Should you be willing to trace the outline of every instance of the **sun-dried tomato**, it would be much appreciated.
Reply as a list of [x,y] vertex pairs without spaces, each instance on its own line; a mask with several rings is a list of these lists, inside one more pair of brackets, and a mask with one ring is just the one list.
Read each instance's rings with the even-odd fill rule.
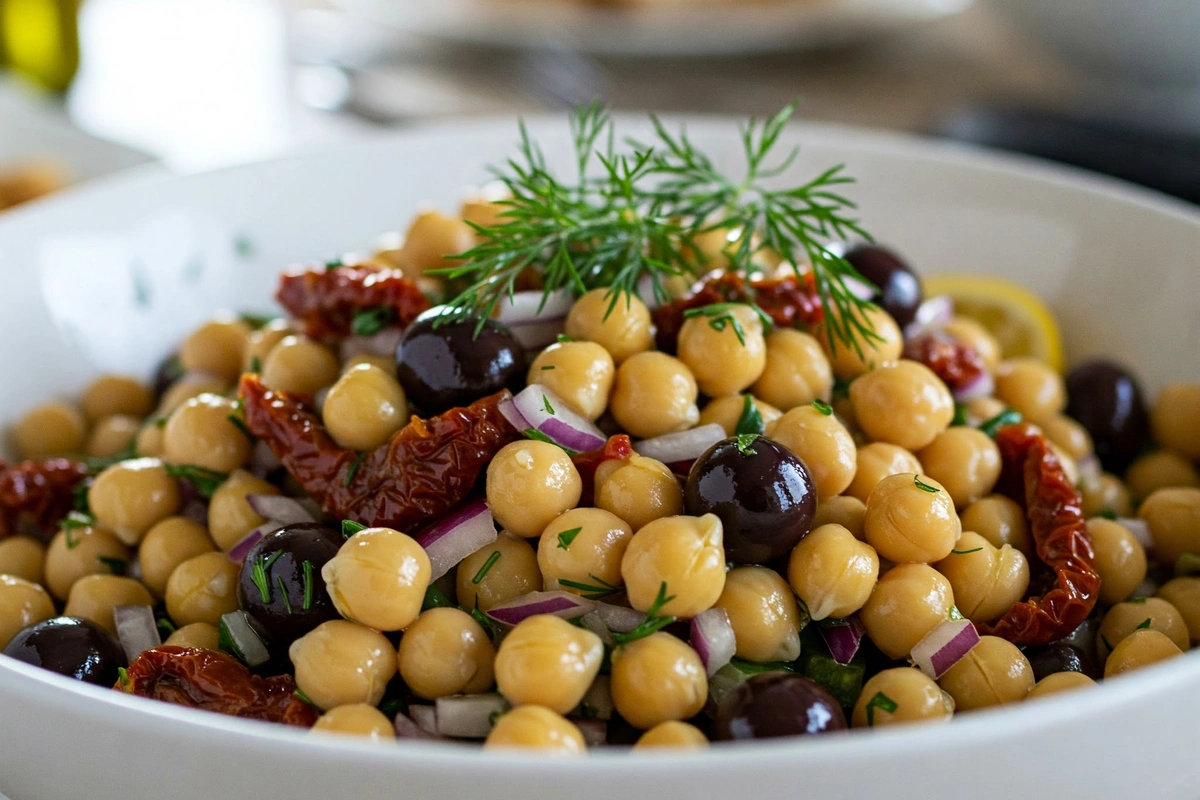
[[72,508],[75,488],[87,477],[88,471],[83,463],[64,458],[53,458],[37,461],[27,461],[11,466],[0,461],[0,539],[18,533],[27,533],[48,542],[58,530],[60,522]]
[[634,453],[630,437],[625,434],[618,434],[609,437],[604,446],[595,450],[579,453],[572,456],[572,460],[580,476],[583,489],[581,495],[580,506],[591,506],[594,496],[595,472],[601,463],[610,460],[622,460],[630,457]]
[[1023,505],[1029,522],[1038,558],[1044,566],[1040,580],[1049,587],[1043,594],[1015,604],[996,624],[981,626],[981,632],[1002,637],[1018,645],[1033,645],[1049,643],[1068,635],[1089,616],[1097,601],[1101,580],[1095,568],[1093,548],[1088,534],[1079,493],[1074,489],[1043,435],[1032,425],[1021,423],[1000,428],[995,437],[1004,462],[998,490]]
[[903,357],[923,364],[936,374],[951,390],[956,392],[976,383],[986,372],[986,364],[975,348],[940,332],[927,332],[906,341],[904,346]]
[[219,651],[171,646],[159,646],[145,651],[130,663],[123,678],[112,688],[136,695],[238,717],[255,719],[311,728],[318,718],[318,711],[295,695],[296,684],[291,674],[265,678],[254,675],[237,660]]
[[243,399],[247,428],[267,444],[287,470],[329,515],[369,525],[411,530],[452,510],[466,498],[491,459],[503,446],[522,437],[500,413],[499,402],[511,396],[506,390],[482,399],[465,408],[454,408],[427,420],[415,417],[379,448],[361,453],[338,446],[317,418],[295,395],[267,390],[256,375],[242,377],[239,395]]
[[405,328],[422,312],[430,307],[429,301],[414,282],[398,269],[378,268],[370,266],[318,268],[287,272],[281,276],[276,298],[296,322],[297,327],[308,336],[318,339],[342,338],[351,334],[355,315],[363,310],[386,309],[390,312],[389,324]]

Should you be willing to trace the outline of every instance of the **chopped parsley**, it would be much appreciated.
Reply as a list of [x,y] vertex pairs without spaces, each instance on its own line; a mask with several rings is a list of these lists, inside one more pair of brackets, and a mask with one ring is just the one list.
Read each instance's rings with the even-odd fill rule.
[[747,307],[754,311],[759,317],[765,330],[769,330],[772,324],[770,317],[760,308],[752,303],[736,302],[723,302],[686,310],[683,315],[685,319],[703,316],[709,317],[709,327],[718,332],[723,332],[727,327],[731,327],[740,344],[744,347],[746,343],[745,331],[737,317],[733,312],[736,307]]
[[675,595],[667,596],[667,584],[663,580],[654,601],[647,610],[643,621],[634,629],[626,633],[612,633],[613,643],[619,645],[629,643],[648,636],[671,624],[677,619],[673,616],[667,615],[663,616],[659,615],[663,607],[675,598]]
[[314,567],[312,561],[305,559],[302,564],[304,579],[304,596],[302,608],[306,611],[311,609],[313,601],[314,587],[313,581]]
[[452,607],[454,604],[444,592],[435,584],[430,584],[427,588],[422,606],[422,612],[433,608],[448,607]]
[[554,370],[556,368],[555,365],[544,365],[540,367],[541,372],[542,371]]
[[361,466],[361,465],[367,454],[365,451],[357,453],[357,454],[347,470],[347,474],[344,480],[343,485],[347,487],[351,485]]
[[1177,560],[1174,569],[1175,576],[1188,576],[1200,574],[1200,555],[1192,553],[1183,553]]
[[293,609],[291,605],[287,589],[282,576],[276,575],[276,585],[279,590],[281,598],[285,607],[286,613],[289,615],[293,614]]
[[984,549],[983,546],[967,550],[950,550],[951,554],[960,555],[969,554],[982,551]]
[[365,530],[367,526],[351,520],[343,520],[341,524],[341,531],[344,538],[349,538],[360,531]]
[[557,583],[561,586],[570,588],[580,592],[582,596],[588,599],[603,599],[621,591],[620,587],[611,584],[589,572],[588,577],[596,583],[590,584],[560,578]]
[[322,714],[325,711],[318,706],[299,688],[294,690],[293,695],[298,699],[312,707]]
[[262,360],[260,356],[255,355],[251,358],[249,370],[252,373],[258,374],[262,372]]
[[260,314],[249,312],[243,312],[238,315],[238,319],[246,324],[254,330],[260,330],[275,319],[275,315],[267,314]]
[[747,394],[743,400],[743,407],[734,431],[735,435],[762,435],[765,430],[765,424],[761,413],[751,395]]
[[824,416],[831,416],[833,413],[833,407],[830,405],[818,399],[813,401],[812,406]]
[[112,575],[120,576],[125,574],[128,564],[126,560],[120,558],[105,556],[97,556],[97,561],[105,565],[110,571]]
[[1150,629],[1152,624],[1152,619],[1147,617],[1143,622],[1136,626],[1135,630]]
[[488,558],[476,573],[472,579],[472,584],[477,585],[485,578],[487,574],[494,565],[501,557],[501,551],[497,550],[491,553]]
[[735,443],[737,449],[742,455],[747,456],[756,455],[757,451],[753,449],[752,445],[758,437],[758,434],[738,434]]
[[556,337],[556,341],[560,344],[567,343],[575,341],[575,339],[565,334],[560,333]]
[[914,483],[917,489],[930,493],[936,493],[940,490],[937,487],[924,483],[919,476],[914,476]]
[[324,266],[327,271],[331,271],[338,268],[344,266],[343,261],[339,258],[337,259],[331,259],[324,262]]
[[555,416],[555,411],[549,400],[548,396],[543,395],[543,401],[544,407],[548,414]]
[[554,445],[560,448],[569,455],[577,455],[578,451],[573,450],[562,445],[552,439],[541,431],[531,428],[523,430],[524,435],[531,440],[540,441]]
[[581,526],[558,533],[557,537],[558,543],[557,548],[567,550],[571,544],[581,531]]
[[951,427],[966,426],[968,421],[967,412],[967,406],[962,403],[956,403],[953,417],[950,424]]
[[235,413],[231,413],[227,417],[228,420],[237,427],[242,434],[250,441],[254,441],[255,437],[251,432],[244,421]]
[[966,619],[959,610],[956,605],[952,605],[948,613],[948,619],[954,621],[960,621]]
[[359,310],[354,314],[351,324],[351,331],[356,335],[369,337],[378,333],[394,321],[394,311],[385,305],[372,308]]
[[158,617],[156,620],[156,627],[161,637],[164,641],[176,632],[177,628],[171,620],[165,617]]
[[873,728],[875,721],[875,709],[880,709],[888,713],[895,713],[898,708],[898,704],[883,692],[877,692],[868,702],[866,706],[866,713],[868,726]]
[[172,477],[184,480],[190,484],[200,495],[210,500],[214,493],[229,476],[225,473],[194,465],[177,465],[167,464],[166,468],[167,474]]
[[1119,518],[1116,512],[1109,508],[1105,508],[1100,511],[1097,516],[1107,520],[1115,521]]
[[129,677],[127,669],[123,667],[118,667],[118,678],[119,684],[122,690],[126,690],[129,684]]
[[999,429],[1002,427],[1015,424],[1021,422],[1023,418],[1019,411],[1012,409],[1008,409],[985,422],[978,428],[983,432],[990,437],[994,439]]

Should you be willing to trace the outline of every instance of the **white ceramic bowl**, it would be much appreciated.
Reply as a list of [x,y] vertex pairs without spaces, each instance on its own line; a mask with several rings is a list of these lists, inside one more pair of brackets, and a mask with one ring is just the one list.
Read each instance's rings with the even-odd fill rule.
[[[237,798],[301,800],[364,798],[676,799],[888,796],[894,800],[1049,796],[1195,798],[1200,775],[1194,740],[1200,712],[1200,657],[1189,656],[1093,690],[960,718],[952,724],[718,748],[698,754],[642,757],[600,752],[575,763],[518,755],[484,755],[472,748],[411,743],[383,747],[307,736],[289,729],[177,708],[81,684],[0,657],[0,791],[15,800],[134,798]],[[40,399],[77,392],[95,371],[89,356],[107,369],[148,368],[187,328],[222,305],[260,308],[280,266],[364,246],[380,231],[400,226],[425,199],[452,208],[462,187],[485,177],[481,164],[507,156],[515,134],[511,120],[431,128],[379,142],[187,178],[135,176],[67,194],[0,218],[0,415],[9,420]],[[1171,379],[1200,380],[1200,269],[1200,214],[1184,205],[1098,178],[961,147],[830,127],[804,126],[786,134],[805,146],[797,169],[807,174],[844,160],[862,183],[853,189],[867,227],[925,271],[976,270],[1017,278],[1047,298],[1059,313],[1071,359],[1106,353],[1133,366],[1152,390]],[[693,119],[691,136],[724,164],[737,162],[734,122]],[[535,120],[531,126],[552,162],[563,163],[568,137],[561,121]]]

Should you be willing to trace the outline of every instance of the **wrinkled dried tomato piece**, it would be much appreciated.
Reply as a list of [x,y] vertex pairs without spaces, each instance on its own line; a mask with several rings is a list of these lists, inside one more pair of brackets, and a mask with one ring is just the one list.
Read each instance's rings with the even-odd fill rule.
[[600,464],[609,460],[622,460],[630,457],[634,453],[630,437],[625,434],[618,434],[609,437],[604,446],[595,450],[579,453],[571,457],[580,476],[583,489],[579,506],[591,506],[594,498],[595,473]]
[[115,685],[114,689],[179,705],[235,716],[310,728],[319,716],[317,710],[294,695],[296,685],[292,675],[282,675],[265,678],[254,675],[242,664],[230,656],[218,651],[172,646],[159,646],[145,651],[128,666],[126,678]]
[[1068,635],[1089,616],[1097,601],[1101,580],[1094,566],[1094,557],[1079,494],[1070,483],[1060,463],[1037,428],[1025,423],[1002,427],[995,436],[1004,464],[997,490],[1022,504],[1029,522],[1038,558],[1053,574],[1047,573],[1049,589],[1043,594],[1018,603],[993,625],[981,625],[981,632],[1002,637],[1018,645],[1035,645],[1048,643]]
[[75,489],[89,472],[83,463],[63,458],[52,458],[38,461],[27,461],[11,466],[0,461],[0,539],[19,533],[27,533],[47,542],[57,533],[60,521],[72,510]]
[[341,338],[350,335],[355,313],[368,309],[386,308],[392,311],[392,324],[405,328],[422,312],[430,307],[430,303],[415,283],[400,270],[367,266],[319,268],[288,272],[282,275],[276,297],[302,332],[315,339]]
[[371,451],[361,453],[338,446],[314,414],[295,396],[266,389],[255,374],[242,377],[239,394],[243,400],[247,427],[255,436],[265,441],[287,470],[329,515],[369,525],[411,530],[454,509],[467,497],[476,481],[500,448],[522,437],[498,411],[499,402],[511,396],[506,390],[482,399],[465,408],[454,408],[427,420],[415,417],[386,443]]
[[903,358],[920,362],[931,370],[954,392],[964,389],[979,380],[986,372],[986,365],[976,349],[941,332],[927,332],[904,342]]

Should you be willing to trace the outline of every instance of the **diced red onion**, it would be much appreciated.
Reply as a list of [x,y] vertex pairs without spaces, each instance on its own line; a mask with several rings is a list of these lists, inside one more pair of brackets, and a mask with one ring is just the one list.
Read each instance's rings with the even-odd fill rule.
[[610,646],[614,643],[611,631],[598,612],[592,611],[580,617],[580,624],[586,629],[596,634],[602,641],[606,645]]
[[239,564],[243,562],[250,551],[264,536],[283,526],[273,520],[268,521],[252,530],[228,550],[226,555],[229,560]]
[[315,522],[315,518],[305,506],[297,499],[278,495],[252,494],[246,496],[247,501],[253,510],[261,517],[278,522],[280,527],[291,524]]
[[565,329],[565,316],[551,319],[545,319],[527,323],[514,323],[509,325],[509,329],[522,347],[529,351],[539,350],[555,342],[557,338]]
[[[397,739],[412,739],[437,740],[445,738],[436,733],[436,719],[434,719],[433,731],[428,731],[420,727],[414,720],[402,713],[397,713],[394,722],[395,731]],[[421,708],[427,708],[433,710],[433,706],[415,706]]]
[[940,295],[926,299],[916,310],[913,322],[906,326],[904,333],[906,339],[913,338],[926,329],[940,327],[949,322],[954,314],[953,299],[948,295]]
[[[194,499],[187,502],[182,508],[181,515],[196,523],[207,526],[208,520],[208,502],[202,499]],[[187,484],[189,482],[181,481],[181,483]]]
[[493,728],[492,714],[506,712],[511,706],[500,694],[489,694],[459,695],[437,698],[436,703],[436,718],[437,732],[444,736],[459,738],[482,739],[487,737]]
[[419,705],[415,704],[408,707],[409,716],[420,731],[424,732],[428,736],[434,738],[442,738],[438,732],[436,707],[432,705]]
[[654,459],[667,464],[685,461],[693,461],[698,458],[713,445],[728,437],[721,424],[709,423],[685,431],[667,434],[649,439],[643,440],[633,445],[633,449],[642,456]]
[[825,621],[819,624],[818,629],[830,651],[831,655],[838,664],[845,665],[850,663],[860,647],[865,628],[856,615],[838,620]]
[[1144,549],[1148,550],[1152,549],[1153,544],[1148,523],[1144,520],[1139,518],[1118,518],[1116,522],[1126,528],[1135,539],[1141,544]]
[[401,329],[396,326],[390,326],[371,336],[364,336],[352,335],[343,340],[340,350],[342,362],[345,362],[358,355],[365,354],[384,356],[394,356],[402,333]]
[[501,623],[515,626],[525,619],[532,616],[546,614],[568,619],[580,617],[594,609],[595,602],[565,591],[546,591],[544,592],[533,592],[503,603],[487,611],[487,616]]
[[633,609],[608,603],[598,602],[594,604],[596,612],[612,632],[619,633],[628,633],[637,628],[644,620],[644,614]]
[[[586,717],[601,720],[610,720],[614,711],[614,707],[611,690],[611,678],[607,675],[598,675],[582,700],[578,711]],[[586,713],[583,712],[586,706]]]
[[257,440],[253,445],[248,462],[248,468],[250,472],[261,479],[282,466],[279,460],[264,440]]
[[599,719],[571,718],[583,737],[586,746],[595,747],[607,744],[607,722]]
[[525,419],[517,409],[511,396],[502,400],[498,405],[498,411],[513,427],[520,431],[523,431],[532,427],[528,420]]
[[945,620],[927,634],[911,651],[912,660],[922,671],[935,680],[939,678],[973,648],[980,641],[980,637],[970,620]]
[[511,297],[504,298],[498,305],[497,321],[509,326],[525,324],[553,319],[565,318],[574,302],[573,292],[560,290],[546,294],[539,290],[515,292]]
[[227,630],[237,652],[246,665],[252,667],[258,666],[269,660],[270,656],[265,644],[250,625],[245,615],[241,610],[237,610],[221,616],[221,622]]
[[736,641],[734,632],[727,613],[724,609],[713,607],[692,618],[690,632],[690,641],[705,666],[707,674],[711,676],[731,661],[736,651]]
[[429,556],[431,567],[431,581],[440,578],[468,556],[496,540],[497,533],[490,509],[481,498],[469,502],[436,524],[416,540]]
[[514,397],[514,405],[522,417],[530,423],[529,427],[537,430],[562,447],[579,452],[599,449],[605,445],[607,438],[596,426],[569,408],[566,403],[545,387],[535,383],[528,386]]
[[954,391],[953,396],[956,401],[963,402],[978,398],[991,396],[995,388],[994,378],[989,371],[985,370],[974,379],[965,385]]
[[153,610],[150,606],[132,605],[122,605],[114,608],[113,615],[118,637],[129,661],[132,661],[144,651],[161,644],[161,638],[157,626]]

